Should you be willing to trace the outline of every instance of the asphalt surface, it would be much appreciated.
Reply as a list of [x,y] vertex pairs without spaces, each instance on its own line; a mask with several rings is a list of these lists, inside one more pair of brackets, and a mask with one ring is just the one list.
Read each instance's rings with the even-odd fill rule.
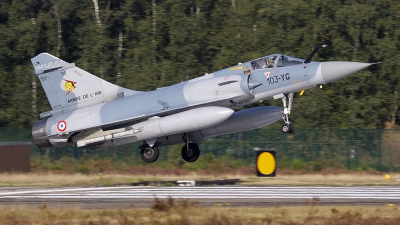
[[200,206],[228,206],[232,207],[249,206],[306,205],[314,202],[320,205],[367,205],[400,204],[400,187],[370,186],[331,187],[319,186],[285,186],[263,187],[231,186],[203,187],[142,187],[124,186],[122,187],[77,187],[73,188],[59,187],[4,187],[0,188],[0,206],[28,206],[37,207],[43,204],[53,207],[107,208],[117,208],[148,207],[152,205],[155,198],[166,199],[170,197],[174,198],[176,202],[186,199],[192,202],[198,201]]

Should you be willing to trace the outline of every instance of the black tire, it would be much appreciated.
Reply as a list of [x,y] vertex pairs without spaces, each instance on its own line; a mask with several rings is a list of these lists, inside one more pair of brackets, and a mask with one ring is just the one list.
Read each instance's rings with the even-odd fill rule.
[[141,146],[140,151],[141,149],[140,153],[143,160],[148,163],[152,163],[156,161],[158,159],[159,155],[159,150],[157,146],[155,145],[152,147],[151,147],[147,145],[145,146]]
[[187,148],[187,145],[184,145],[182,148],[181,154],[183,159],[188,162],[194,162],[199,158],[200,154],[200,150],[198,146],[199,145],[197,145],[193,143],[189,143],[189,148]]
[[292,124],[289,124],[290,130],[289,134],[290,133],[293,133],[294,132],[294,128]]
[[286,124],[282,125],[282,132],[285,133],[290,133],[291,132],[291,128],[290,124]]

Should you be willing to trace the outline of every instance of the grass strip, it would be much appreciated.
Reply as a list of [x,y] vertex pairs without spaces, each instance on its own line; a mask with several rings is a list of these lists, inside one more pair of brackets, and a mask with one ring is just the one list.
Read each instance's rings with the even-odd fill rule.
[[355,225],[384,224],[400,224],[400,212],[397,206],[317,206],[315,202],[311,202],[308,206],[260,207],[247,207],[233,208],[223,204],[213,207],[198,207],[196,203],[185,200],[175,202],[173,199],[161,200],[156,199],[151,208],[135,208],[133,204],[131,209],[110,209],[92,210],[76,208],[48,208],[45,204],[37,208],[15,207],[4,207],[0,208],[0,224],[24,224],[28,225],[33,224],[41,225],[48,224],[100,224],[104,225],[113,224],[163,224],[212,225],[219,224],[223,225],[234,224],[267,224],[271,225],[278,224],[289,224],[293,225],[302,224],[351,224]]
[[396,181],[395,177],[400,177],[400,174],[391,174],[392,179],[387,181],[384,174],[375,175],[362,172],[354,173],[332,174],[286,174],[278,175],[274,178],[263,178],[252,175],[245,175],[238,173],[234,173],[228,174],[224,173],[218,174],[203,174],[196,172],[189,172],[183,175],[167,174],[163,173],[157,174],[148,174],[134,175],[113,173],[109,174],[83,174],[79,173],[71,174],[62,174],[50,172],[44,173],[31,173],[27,174],[19,173],[8,173],[0,174],[0,186],[98,186],[96,185],[111,186],[117,184],[128,184],[133,182],[148,181],[194,180],[212,180],[235,179],[241,179],[240,185],[254,185],[258,186],[275,185],[299,185],[303,186],[312,185],[340,186],[353,185],[400,185],[400,182]]

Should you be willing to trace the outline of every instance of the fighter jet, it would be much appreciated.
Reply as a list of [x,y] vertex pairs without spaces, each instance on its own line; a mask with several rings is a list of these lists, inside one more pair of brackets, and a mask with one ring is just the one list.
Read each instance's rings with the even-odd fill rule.
[[[181,154],[183,159],[188,162],[195,162],[201,156],[199,147],[203,140],[215,136],[260,128],[283,119],[282,133],[291,133],[294,129],[289,120],[294,93],[338,80],[374,64],[368,63],[339,61],[317,62],[311,60],[318,49],[326,46],[316,46],[306,60],[280,54],[274,54],[259,58],[174,85],[147,92],[131,90],[110,83],[78,67],[73,63],[68,63],[48,53],[42,53],[31,59],[34,69],[44,89],[52,110],[40,114],[40,120],[33,123],[32,134],[38,148],[59,147],[73,145],[86,148],[97,148],[122,145],[141,141],[140,152],[142,159],[148,163],[155,162],[160,155],[158,147],[183,143]],[[271,98],[282,99],[283,107],[271,106],[255,107],[235,112],[234,109]]]

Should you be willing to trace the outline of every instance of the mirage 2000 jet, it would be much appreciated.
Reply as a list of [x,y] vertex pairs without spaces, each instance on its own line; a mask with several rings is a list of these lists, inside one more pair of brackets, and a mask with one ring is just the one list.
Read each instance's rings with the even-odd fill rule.
[[[38,148],[59,147],[70,145],[88,148],[98,148],[108,146],[116,146],[141,141],[140,152],[142,159],[150,164],[159,158],[159,147],[184,143],[181,153],[186,162],[195,162],[200,156],[199,146],[204,139],[220,135],[256,129],[273,123],[282,118],[284,122],[282,128],[283,133],[293,133],[293,127],[289,120],[293,98],[293,93],[332,82],[370,66],[374,63],[347,62],[343,61],[318,62],[310,61],[318,49],[326,46],[317,46],[308,57],[304,60],[281,54],[275,54],[256,59],[193,79],[170,86],[147,92],[136,91],[117,86],[99,78],[75,66],[47,53],[42,53],[31,59],[34,67],[34,72],[38,77],[44,89],[52,110],[40,114],[40,120],[33,123],[32,134]],[[233,109],[259,102],[271,98],[283,100],[283,107],[269,106],[255,107],[235,112]]]

